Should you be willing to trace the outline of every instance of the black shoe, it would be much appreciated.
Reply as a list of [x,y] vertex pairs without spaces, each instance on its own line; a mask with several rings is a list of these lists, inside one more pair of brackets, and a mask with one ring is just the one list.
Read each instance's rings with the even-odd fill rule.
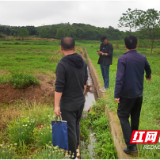
[[136,146],[129,148],[128,147],[123,150],[126,154],[134,153],[138,152],[138,150]]

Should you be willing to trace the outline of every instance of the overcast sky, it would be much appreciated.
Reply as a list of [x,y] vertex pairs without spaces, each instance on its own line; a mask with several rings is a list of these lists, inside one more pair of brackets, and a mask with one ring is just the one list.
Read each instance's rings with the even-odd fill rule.
[[[131,1],[127,1],[0,1],[0,24],[2,25],[21,26],[32,25],[36,26],[47,25],[70,22],[71,23],[81,23],[90,24],[99,27],[106,27],[111,26],[115,28],[118,28],[118,21],[122,14],[125,13],[128,8],[146,10],[150,8],[153,8],[160,11],[160,0],[141,0]],[[119,28],[121,30],[125,30],[128,28]]]

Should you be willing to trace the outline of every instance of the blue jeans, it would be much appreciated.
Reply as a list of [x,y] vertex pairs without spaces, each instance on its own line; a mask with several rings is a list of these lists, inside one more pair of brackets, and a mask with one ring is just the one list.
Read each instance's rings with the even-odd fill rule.
[[102,74],[104,82],[104,87],[107,88],[109,87],[109,65],[105,65],[105,66],[101,64],[100,65]]

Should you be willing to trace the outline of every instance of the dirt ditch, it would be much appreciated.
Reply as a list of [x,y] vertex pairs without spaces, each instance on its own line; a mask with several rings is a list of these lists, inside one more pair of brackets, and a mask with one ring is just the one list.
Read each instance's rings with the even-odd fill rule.
[[0,87],[0,106],[2,106],[4,104],[13,104],[15,101],[20,100],[26,100],[31,103],[36,101],[37,103],[41,102],[42,103],[48,103],[52,101],[53,101],[54,97],[54,80],[46,75],[38,74],[40,75],[37,75],[38,80],[40,81],[40,85],[32,86],[29,87],[25,89],[18,89],[14,88],[14,86],[10,84],[1,84]]
[[36,76],[40,82],[40,85],[32,86],[29,87],[25,89],[15,89],[13,85],[9,84],[1,84],[0,87],[0,131],[4,129],[5,128],[7,123],[12,120],[22,115],[22,110],[16,107],[17,102],[18,103],[22,103],[23,104],[25,103],[32,104],[36,102],[38,105],[38,103],[45,104],[52,104],[54,100],[54,83],[55,75],[51,76],[40,74],[36,75]]

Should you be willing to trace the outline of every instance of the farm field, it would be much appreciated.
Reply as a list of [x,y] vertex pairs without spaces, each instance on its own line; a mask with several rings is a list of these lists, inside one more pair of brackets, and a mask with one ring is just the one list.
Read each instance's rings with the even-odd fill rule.
[[[54,95],[50,95],[54,88],[53,89],[53,84],[55,76],[55,71],[57,62],[61,59],[62,55],[61,56],[60,51],[54,52],[59,49],[57,42],[53,43],[53,41],[49,46],[50,42],[48,41],[1,41],[0,44],[0,79],[0,84],[5,84],[3,83],[9,82],[15,86],[13,87],[20,88],[25,88],[30,85],[29,83],[37,84],[41,83],[41,87],[36,85],[36,89],[32,90],[36,100],[38,100],[38,97],[44,95],[44,94],[48,96],[53,96]],[[26,99],[31,100],[33,96],[30,96],[31,88],[27,91],[14,90],[10,85],[6,85],[2,87],[4,93],[0,97],[0,103],[6,103],[7,105],[8,101],[10,101],[14,99],[18,99],[23,93],[23,98],[28,98]],[[14,95],[7,93],[7,90],[11,92],[15,92]],[[8,98],[2,97],[7,94],[8,95],[9,94]],[[49,86],[50,90],[47,90],[46,86]]]
[[[63,57],[60,51],[59,40],[51,41],[47,40],[39,41],[33,40],[16,41],[0,41],[0,92],[1,90],[0,99],[0,157],[12,159],[15,158],[22,159],[20,158],[47,159],[56,159],[65,158],[62,150],[52,146],[51,141],[51,120],[55,118],[53,111],[55,73],[57,64],[62,57]],[[158,130],[160,126],[160,94],[159,90],[160,86],[159,79],[160,81],[160,54],[159,41],[151,57],[149,54],[151,49],[142,48],[138,48],[138,51],[146,55],[152,69],[152,81],[149,83],[145,81],[144,86],[144,94],[143,105],[141,114],[140,129],[153,130],[153,129]],[[106,98],[105,102],[112,111],[116,112],[117,105],[114,101],[114,88],[118,57],[124,53],[123,41],[111,41],[114,47],[114,53],[113,64],[110,68],[110,87],[106,94]],[[102,84],[102,79],[99,65],[97,64],[98,56],[95,51],[99,49],[100,42],[96,41],[76,41],[76,52],[82,54],[83,52],[81,45],[85,47],[99,75]],[[137,145],[140,150],[138,158],[160,158],[160,153],[156,150],[143,150],[143,145]],[[109,146],[112,150],[108,157],[109,158],[117,158],[112,141],[108,138],[104,139],[112,145],[103,147],[105,152]],[[96,132],[97,125],[102,125],[107,122],[103,115],[99,121],[97,121],[92,125]],[[100,103],[105,104],[102,99],[95,107],[96,112],[96,107],[100,107]],[[93,113],[90,114],[90,120],[94,119]],[[100,139],[102,139],[102,137],[98,131]],[[101,143],[97,144],[98,148],[101,144]],[[96,157],[101,158],[101,154]],[[100,148],[97,152],[101,153]],[[108,137],[112,136],[108,133]],[[104,151],[103,153],[105,158]],[[107,128],[108,124],[106,124]]]
[[[54,97],[54,88],[56,65],[63,56],[60,50],[59,41],[39,40],[40,41],[32,40],[16,41],[0,41],[0,53],[1,57],[0,62],[0,88],[1,92],[0,97],[0,157],[3,158],[18,159],[22,158],[45,159],[52,159],[69,158],[64,155],[64,151],[52,146],[51,141],[51,120],[55,119],[53,107]],[[116,158],[116,154],[109,130],[108,120],[102,112],[99,115],[90,113],[90,118],[95,118],[103,116],[101,119],[97,119],[93,125],[94,130],[98,122],[103,127],[101,127],[105,133],[101,136],[101,132],[97,133],[100,139],[107,133],[108,137],[102,142],[97,143],[97,157],[101,158],[101,153],[103,152],[102,158]],[[99,106],[103,111],[105,103],[102,100],[95,105],[95,109]],[[75,53],[83,54],[83,49],[77,45]],[[100,146],[104,141],[109,143],[101,149]],[[81,138],[86,130],[86,124],[84,124],[85,129],[81,131]],[[107,148],[103,148],[108,147],[112,150],[109,152],[105,152]],[[103,126],[102,122],[106,122],[106,125]]]
[[[160,126],[160,94],[159,90],[160,86],[160,41],[156,41],[156,47],[154,50],[153,55],[150,56],[150,49],[148,48],[144,48],[138,47],[137,51],[145,55],[146,55],[147,59],[150,64],[152,71],[152,80],[149,84],[144,78],[144,87],[143,100],[143,104],[141,112],[140,123],[139,129],[142,130],[159,130]],[[110,87],[105,94],[106,96],[106,102],[109,109],[116,113],[117,108],[117,104],[114,100],[114,92],[116,73],[117,67],[118,57],[125,53],[126,51],[124,47],[123,41],[110,41],[108,42],[112,43],[114,48],[116,48],[118,43],[118,48],[113,50],[113,63],[110,67]],[[96,51],[100,49],[99,48],[101,42],[95,41],[78,41],[77,44],[86,48],[89,55],[98,73],[100,79],[100,83],[101,83],[103,87],[103,80],[101,74],[100,66],[97,64],[98,58],[98,54],[97,56]],[[158,149],[153,150],[149,150],[143,149],[143,145],[139,144],[138,146],[139,150],[139,153],[138,158],[152,158],[160,158],[160,153]]]
[[[55,119],[53,101],[54,103],[54,87],[56,66],[59,61],[63,56],[60,50],[59,41],[41,40],[37,41],[35,40],[13,41],[0,41],[0,111],[0,158],[17,159],[25,158],[26,159],[55,159],[68,158],[64,153],[64,151],[53,146],[51,142],[51,120]],[[76,51],[81,54],[82,50],[80,47],[76,47]]]

